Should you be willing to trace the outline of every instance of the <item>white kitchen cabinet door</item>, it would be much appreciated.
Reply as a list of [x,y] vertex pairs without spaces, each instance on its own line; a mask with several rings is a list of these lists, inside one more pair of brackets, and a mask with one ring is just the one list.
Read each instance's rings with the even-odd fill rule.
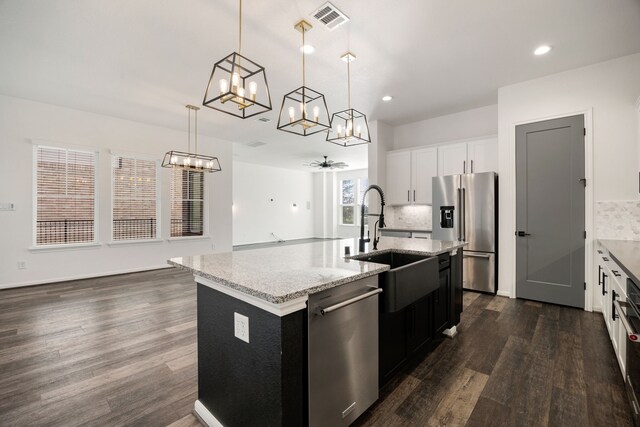
[[413,187],[411,196],[414,204],[421,204],[432,205],[432,178],[438,175],[438,148],[428,148],[412,151],[411,154],[411,161],[412,179]]
[[386,196],[386,203],[390,205],[405,205],[411,203],[411,151],[405,151],[403,152],[395,152],[387,154],[387,187],[385,192]]
[[451,144],[438,147],[439,175],[443,176],[466,173],[469,167],[467,164],[467,143],[460,143],[458,144]]
[[498,171],[498,142],[497,138],[489,138],[491,139],[480,140],[469,142],[467,146],[467,154],[468,158],[467,173],[496,172]]

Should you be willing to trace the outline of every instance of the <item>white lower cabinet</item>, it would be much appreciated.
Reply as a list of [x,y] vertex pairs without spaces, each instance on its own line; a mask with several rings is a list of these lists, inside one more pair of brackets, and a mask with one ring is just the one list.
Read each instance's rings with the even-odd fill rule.
[[626,369],[627,333],[619,317],[620,315],[615,308],[614,301],[627,301],[626,288],[626,277],[620,268],[604,249],[599,249],[596,254],[595,258],[597,262],[598,272],[598,283],[600,295],[602,295],[602,312],[612,345],[618,361],[623,378],[626,378]]

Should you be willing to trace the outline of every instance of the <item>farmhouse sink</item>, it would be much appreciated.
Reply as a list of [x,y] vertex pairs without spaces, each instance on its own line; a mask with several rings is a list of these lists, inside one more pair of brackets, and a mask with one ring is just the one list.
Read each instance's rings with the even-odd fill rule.
[[381,253],[357,255],[352,258],[357,260],[389,265],[391,270],[379,274],[379,287],[384,290],[380,295],[380,306],[381,312],[394,312],[400,310],[439,288],[439,279],[438,256],[431,257],[419,255],[408,254],[391,251]]

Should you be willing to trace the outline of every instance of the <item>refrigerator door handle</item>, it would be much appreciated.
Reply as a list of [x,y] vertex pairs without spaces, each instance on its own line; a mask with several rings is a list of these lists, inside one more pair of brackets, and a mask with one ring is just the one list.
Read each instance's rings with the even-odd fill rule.
[[462,241],[466,241],[466,222],[465,224],[466,218],[466,189],[462,188],[462,204],[461,221]]
[[458,201],[457,205],[458,211],[458,233],[457,237],[458,241],[462,241],[462,235],[461,224],[462,218],[461,199],[462,189],[458,188],[457,191]]

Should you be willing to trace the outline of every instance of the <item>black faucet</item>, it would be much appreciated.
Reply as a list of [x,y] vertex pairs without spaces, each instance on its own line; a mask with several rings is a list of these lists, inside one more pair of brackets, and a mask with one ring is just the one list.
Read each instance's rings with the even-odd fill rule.
[[365,243],[370,242],[369,231],[366,239],[364,236],[365,198],[367,194],[371,189],[375,189],[380,195],[381,204],[381,208],[378,221],[376,221],[374,228],[374,232],[373,249],[376,250],[379,237],[376,237],[377,233],[378,223],[380,228],[385,228],[383,209],[384,210],[385,203],[383,190],[377,185],[370,185],[365,191],[363,195],[361,209],[361,220],[360,231],[359,248],[359,252],[365,252]]

